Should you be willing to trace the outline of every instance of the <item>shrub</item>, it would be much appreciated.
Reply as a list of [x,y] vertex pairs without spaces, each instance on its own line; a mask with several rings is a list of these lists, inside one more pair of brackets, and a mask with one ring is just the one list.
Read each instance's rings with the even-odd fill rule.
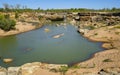
[[74,65],[70,68],[75,69],[80,69],[80,66],[76,65]]
[[5,15],[4,16],[5,19],[10,19],[10,14],[7,14]]
[[90,31],[91,30],[95,29],[95,27],[93,26],[89,26]]
[[62,67],[58,70],[62,73],[63,73],[63,75],[65,75],[66,72],[68,71],[69,67],[65,66],[60,66]]
[[12,29],[15,29],[16,22],[13,20],[7,18],[9,17],[1,15],[0,16],[0,28],[4,30],[4,31],[8,31]]
[[0,20],[4,19],[5,18],[4,15],[0,15]]
[[15,12],[15,19],[19,18],[19,16],[18,12]]
[[44,16],[38,16],[38,18],[40,21],[43,17]]

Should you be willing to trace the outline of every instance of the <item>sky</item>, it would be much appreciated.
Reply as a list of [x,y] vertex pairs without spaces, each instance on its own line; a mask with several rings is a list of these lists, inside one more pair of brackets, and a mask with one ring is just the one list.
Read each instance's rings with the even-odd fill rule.
[[59,9],[74,8],[82,8],[95,9],[110,8],[114,7],[119,8],[120,8],[120,0],[0,0],[0,7],[3,7],[3,4],[8,3],[6,4],[13,5],[20,4],[22,6],[26,6],[30,8],[37,9],[39,7],[42,9],[52,9],[52,8],[56,9],[54,8]]

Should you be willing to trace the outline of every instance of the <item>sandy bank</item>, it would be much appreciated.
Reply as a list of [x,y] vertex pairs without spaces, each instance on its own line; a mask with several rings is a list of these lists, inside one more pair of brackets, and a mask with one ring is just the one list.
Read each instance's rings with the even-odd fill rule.
[[[34,25],[31,24],[33,23],[21,22],[17,22],[15,28],[17,29],[6,32],[0,29],[0,36],[6,36],[13,35],[25,32],[35,29],[36,29],[36,26]],[[41,24],[40,28],[42,26]]]

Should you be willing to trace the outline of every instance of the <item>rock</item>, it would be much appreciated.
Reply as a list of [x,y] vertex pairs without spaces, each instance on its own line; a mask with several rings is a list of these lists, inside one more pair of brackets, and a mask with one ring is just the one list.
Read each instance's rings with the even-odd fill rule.
[[47,20],[56,21],[63,21],[64,19],[63,15],[45,15],[45,17]]
[[104,43],[102,46],[103,48],[112,49],[113,48],[111,43]]
[[9,67],[8,70],[8,75],[21,75],[20,72],[20,67]]
[[59,34],[52,37],[56,39],[57,38],[58,38],[62,37],[64,34],[65,33]]
[[46,32],[50,32],[50,29],[46,28],[43,30]]
[[88,32],[90,30],[86,29],[79,29],[78,32],[82,34],[84,34]]
[[42,63],[28,63],[22,66],[21,67],[21,75],[33,75],[33,74],[35,70],[40,68],[40,64]]
[[2,60],[4,61],[2,62],[9,63],[13,61],[14,60],[10,58],[6,58]]
[[7,75],[7,72],[0,72],[0,75]]
[[0,68],[0,75],[7,75],[7,70],[5,68],[1,67]]

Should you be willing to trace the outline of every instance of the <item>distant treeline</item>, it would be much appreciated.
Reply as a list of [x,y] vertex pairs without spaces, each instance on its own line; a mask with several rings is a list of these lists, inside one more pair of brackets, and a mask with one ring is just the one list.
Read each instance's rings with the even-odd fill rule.
[[3,8],[0,8],[0,12],[17,12],[15,11],[20,12],[120,12],[120,8],[116,8],[114,7],[110,9],[109,8],[97,9],[92,9],[82,8],[78,8],[64,9],[45,9],[47,10],[41,9],[39,6],[38,9],[33,9],[29,8],[26,6],[22,6],[18,4],[13,6],[14,5],[4,4],[3,3]]

